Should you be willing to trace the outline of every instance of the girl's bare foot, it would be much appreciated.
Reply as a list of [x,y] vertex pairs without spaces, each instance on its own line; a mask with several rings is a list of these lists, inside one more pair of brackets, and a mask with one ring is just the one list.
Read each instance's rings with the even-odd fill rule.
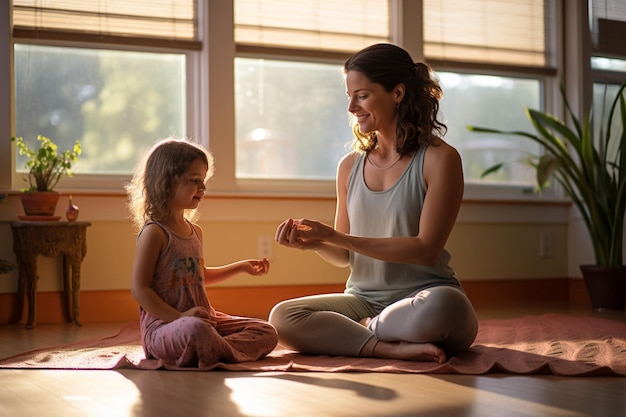
[[368,327],[370,322],[371,322],[372,318],[370,317],[366,317],[362,319],[358,322],[363,326],[366,327]]
[[363,347],[362,352],[370,352],[370,357],[418,361],[433,361],[441,364],[446,362],[446,356],[442,349],[430,343],[412,343],[403,341],[395,342],[386,342],[377,340],[373,338]]

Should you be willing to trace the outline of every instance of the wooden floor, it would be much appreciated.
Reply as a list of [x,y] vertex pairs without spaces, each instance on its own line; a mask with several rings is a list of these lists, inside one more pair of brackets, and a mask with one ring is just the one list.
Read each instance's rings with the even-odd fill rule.
[[[573,416],[615,417],[626,416],[626,377],[567,377],[493,374],[479,376],[457,375],[420,375],[369,373],[291,373],[211,372],[125,370],[105,371],[0,370],[0,417],[143,416],[216,416],[220,417],[243,416],[312,416],[317,417],[362,416],[446,416],[506,417],[529,416]],[[31,349],[83,340],[114,333],[121,323],[86,323],[80,328],[63,324],[41,324],[29,331],[18,325],[0,326],[0,358]],[[599,313],[584,309],[529,309],[478,311],[481,319],[518,316],[552,311],[578,315],[590,314],[626,322],[625,313]]]

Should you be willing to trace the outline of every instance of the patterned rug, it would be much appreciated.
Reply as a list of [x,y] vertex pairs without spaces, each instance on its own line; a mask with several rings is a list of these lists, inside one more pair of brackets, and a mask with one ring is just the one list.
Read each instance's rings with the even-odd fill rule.
[[0,360],[0,368],[11,369],[80,369],[105,370],[125,368],[146,369],[179,369],[200,371],[219,370],[237,371],[346,372],[428,373],[435,374],[469,374],[474,375],[490,373],[533,374],[550,374],[568,376],[626,375],[626,323],[599,318],[569,316],[558,313],[507,319],[481,320],[477,339],[468,351],[450,359],[443,364],[382,359],[303,355],[280,346],[261,361],[241,363],[220,363],[210,368],[178,368],[166,365],[157,360],[146,359],[141,345],[138,323],[132,322],[124,325],[116,335],[71,344],[29,351]]

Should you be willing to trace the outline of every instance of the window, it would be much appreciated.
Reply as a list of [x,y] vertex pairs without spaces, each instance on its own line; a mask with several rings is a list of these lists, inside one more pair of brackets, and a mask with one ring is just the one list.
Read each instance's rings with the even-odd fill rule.
[[[590,29],[592,37],[592,55],[591,59],[592,77],[595,83],[621,84],[626,78],[626,44],[622,41],[626,36],[626,5],[623,1],[615,0],[590,0]],[[598,95],[594,93],[594,99],[599,99]]]
[[591,29],[593,54],[597,56],[608,57],[626,57],[626,45],[623,40],[626,35],[626,4],[621,0],[590,0],[590,23]]
[[15,37],[48,40],[73,40],[90,41],[96,43],[115,43],[139,45],[156,45],[192,49],[200,48],[197,20],[197,6],[195,0],[135,0],[131,2],[124,0],[94,0],[90,1],[62,0],[45,1],[41,0],[12,0],[13,33]]
[[[173,134],[180,136],[186,132],[185,109],[185,54],[143,52],[15,44],[16,134],[35,144],[38,133],[53,138],[61,150],[70,149],[76,139],[81,140],[82,154],[73,171],[77,174],[126,174],[131,172],[138,159],[157,139]],[[17,167],[23,167],[26,159],[17,155]]]
[[[554,0],[425,0],[413,2],[370,0],[327,1],[237,0],[178,1],[170,0],[99,0],[94,2],[14,0],[12,9],[15,76],[15,134],[34,139],[38,133],[49,135],[62,144],[82,140],[84,153],[76,168],[76,180],[98,178],[103,187],[118,190],[144,149],[160,138],[170,135],[198,137],[214,152],[218,168],[213,182],[216,190],[227,192],[309,192],[313,189],[332,194],[337,161],[347,152],[351,139],[341,65],[351,53],[375,42],[392,42],[406,47],[416,60],[425,60],[434,68],[443,86],[442,116],[449,128],[446,139],[462,153],[468,190],[475,186],[529,187],[533,172],[523,165],[525,155],[542,151],[521,138],[477,136],[464,128],[467,124],[530,131],[523,107],[544,108],[555,90],[558,65],[555,52],[561,3]],[[481,180],[479,174],[496,161],[510,163],[497,177]]]
[[[509,130],[533,131],[532,127],[524,112],[525,108],[543,109],[546,77],[555,74],[554,42],[546,28],[554,13],[543,0],[518,1],[514,0],[480,0],[469,2],[461,0],[424,0],[424,56],[440,74],[444,97],[441,107],[449,128],[446,139],[459,150],[463,159],[465,180],[470,183],[519,185],[529,187],[535,185],[534,171],[526,162],[529,154],[536,155],[542,152],[538,144],[521,138],[471,133],[464,127],[470,125]],[[505,163],[504,167],[496,174],[480,180],[481,173],[497,163]],[[455,72],[447,70],[459,68]]]
[[622,72],[626,73],[626,60],[608,58],[600,57],[591,57],[591,64],[592,68],[605,71]]
[[424,0],[424,54],[428,59],[437,61],[472,62],[484,66],[488,64],[519,66],[541,68],[554,65],[554,58],[551,54],[550,45],[547,41],[548,34],[545,23],[551,21],[551,16],[546,0],[475,0],[471,1],[459,0]]
[[592,51],[591,64],[593,84],[592,101],[595,110],[594,119],[594,128],[597,135],[602,124],[605,130],[610,105],[614,99],[621,84],[626,81],[626,46],[623,40],[626,35],[626,5],[623,1],[615,0],[591,0],[590,5],[590,27],[592,38]]
[[[196,7],[193,1],[127,1],[117,0],[84,2],[66,1],[44,2],[33,0],[13,0],[15,97],[15,133],[34,145],[38,134],[50,137],[63,149],[70,147],[76,139],[80,139],[83,152],[73,171],[77,174],[129,174],[141,156],[156,140],[170,135],[183,136],[187,134],[187,69],[190,54],[201,47],[197,31]],[[17,154],[16,166],[22,169],[24,159]]]
[[[334,179],[337,161],[348,151],[352,136],[348,123],[341,70],[344,59],[355,51],[374,42],[393,42],[394,22],[390,13],[391,3],[379,1],[318,2],[237,0],[235,4],[235,40],[239,57],[236,62],[236,174],[238,178],[271,179]],[[478,183],[482,171],[500,161],[509,163],[497,176],[490,177],[488,182],[528,186],[534,183],[533,171],[523,163],[528,153],[537,154],[541,151],[537,145],[514,137],[476,136],[464,128],[470,124],[519,130],[532,128],[524,113],[524,107],[543,108],[544,76],[554,73],[554,62],[544,19],[552,15],[543,0],[525,1],[505,0],[487,2],[483,1],[423,0],[423,53],[439,75],[444,92],[441,109],[449,128],[447,139],[463,156],[466,181]],[[404,39],[405,46],[415,47],[415,39]]]
[[462,156],[465,181],[471,183],[478,183],[484,170],[499,163],[504,163],[503,169],[489,176],[482,183],[508,183],[514,185],[526,186],[535,184],[535,175],[526,162],[529,154],[538,155],[541,151],[538,145],[529,140],[499,135],[479,134],[468,132],[465,126],[472,125],[508,130],[534,131],[523,110],[525,108],[541,108],[541,84],[538,80],[499,76],[477,75],[442,72],[439,76],[444,95],[441,105],[448,128],[446,138],[449,143],[457,148]]
[[325,0],[313,2],[305,0],[235,0],[235,42],[240,46],[277,47],[292,49],[292,54],[301,49],[318,52],[352,52],[374,43],[389,41],[389,7],[387,1],[375,0],[353,0],[333,1]]
[[339,159],[348,151],[353,136],[348,121],[345,88],[343,84],[342,63],[351,53],[373,43],[390,42],[388,7],[387,2],[378,0],[321,1],[235,0],[235,40],[239,54],[235,64],[236,138],[236,174],[238,178],[261,179],[334,180]]
[[346,152],[353,137],[348,122],[345,90],[340,66],[336,65],[243,58],[236,58],[236,114],[240,116],[236,120],[237,178],[291,178],[325,180],[334,180],[338,161]]

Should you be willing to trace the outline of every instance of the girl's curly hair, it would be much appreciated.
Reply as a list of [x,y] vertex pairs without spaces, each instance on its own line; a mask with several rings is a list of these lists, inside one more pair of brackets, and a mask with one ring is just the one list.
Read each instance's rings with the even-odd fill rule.
[[[200,145],[189,140],[170,137],[155,144],[136,167],[131,181],[125,187],[128,197],[128,207],[134,226],[139,230],[148,220],[163,221],[169,213],[168,203],[174,186],[181,180],[191,164],[196,160],[200,160],[207,166],[207,176],[205,180],[213,176],[214,168],[214,161],[210,152]],[[188,220],[195,221],[199,216],[198,210],[187,210],[184,215]]]

